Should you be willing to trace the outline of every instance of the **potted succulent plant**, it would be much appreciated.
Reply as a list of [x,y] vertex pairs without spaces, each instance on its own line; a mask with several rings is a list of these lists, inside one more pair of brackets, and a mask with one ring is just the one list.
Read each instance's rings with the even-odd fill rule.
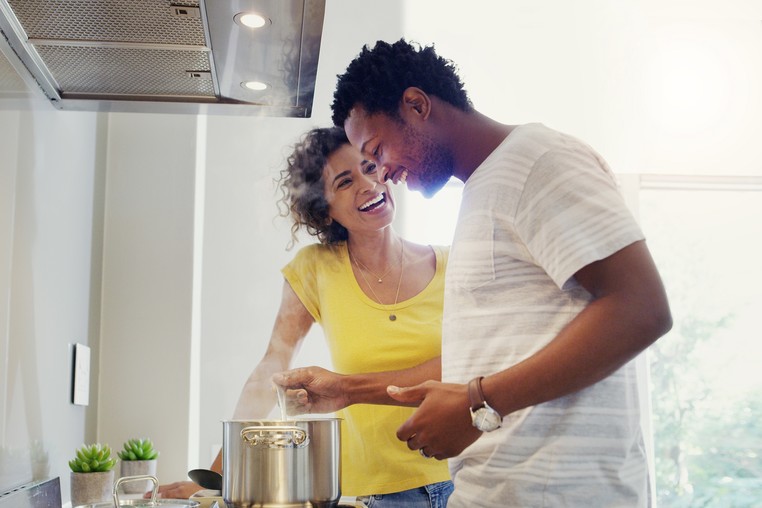
[[[150,439],[141,439],[133,438],[125,442],[122,450],[117,453],[121,460],[120,467],[120,477],[145,475],[156,476],[157,461],[158,453]],[[123,488],[125,493],[139,493],[151,490],[152,484],[150,480],[144,481],[135,481],[124,483]]]
[[70,470],[71,502],[72,506],[105,502],[111,499],[114,480],[114,473],[113,468],[116,463],[116,459],[111,457],[111,450],[109,446],[98,443],[89,445],[84,445],[76,451],[75,457],[69,461]]

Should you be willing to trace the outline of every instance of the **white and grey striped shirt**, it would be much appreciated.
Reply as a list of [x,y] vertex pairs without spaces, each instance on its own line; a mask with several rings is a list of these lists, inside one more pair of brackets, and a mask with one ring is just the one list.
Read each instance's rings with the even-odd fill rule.
[[[626,207],[607,164],[587,144],[539,124],[521,125],[479,166],[466,183],[447,270],[443,325],[443,381],[465,383],[474,377],[507,369],[541,349],[590,302],[590,294],[573,279],[576,271],[643,238],[642,232]],[[648,475],[640,426],[636,373],[632,361],[607,378],[579,392],[508,415],[501,430],[485,434],[450,463],[456,488],[447,506],[454,508],[494,507],[619,506],[648,506]]]

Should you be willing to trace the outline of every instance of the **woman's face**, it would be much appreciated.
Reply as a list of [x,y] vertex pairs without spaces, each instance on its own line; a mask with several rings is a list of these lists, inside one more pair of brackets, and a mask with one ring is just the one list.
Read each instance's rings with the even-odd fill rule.
[[378,182],[375,164],[364,160],[358,150],[349,144],[345,144],[329,157],[323,171],[325,197],[329,205],[329,215],[352,233],[375,231],[382,229],[390,225],[394,219],[395,209],[394,198],[386,185]]

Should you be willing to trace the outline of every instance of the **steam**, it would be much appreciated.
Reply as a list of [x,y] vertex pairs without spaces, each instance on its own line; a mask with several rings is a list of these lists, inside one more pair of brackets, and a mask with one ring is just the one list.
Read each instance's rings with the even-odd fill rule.
[[[288,415],[287,406],[289,401],[287,388],[276,385],[273,381],[273,376],[288,369],[298,349],[299,344],[287,337],[289,331],[276,323],[286,323],[295,319],[299,310],[282,304],[266,352],[248,377],[241,391],[234,413],[234,420],[271,419],[271,412],[276,420],[276,412],[282,420],[286,420]],[[284,280],[284,289],[282,298],[287,302],[291,292]]]
[[277,394],[277,406],[279,407],[280,411],[281,420],[284,421],[288,419],[287,403],[286,398],[286,388],[280,385],[273,383],[275,389]]

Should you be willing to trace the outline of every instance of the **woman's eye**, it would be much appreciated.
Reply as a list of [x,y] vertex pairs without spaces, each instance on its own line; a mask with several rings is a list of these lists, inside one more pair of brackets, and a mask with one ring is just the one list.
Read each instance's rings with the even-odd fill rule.
[[365,173],[368,174],[372,174],[376,173],[377,167],[375,163],[368,163],[365,167]]
[[340,180],[337,186],[339,188],[343,188],[350,184],[352,180],[348,179],[342,179],[344,180]]

